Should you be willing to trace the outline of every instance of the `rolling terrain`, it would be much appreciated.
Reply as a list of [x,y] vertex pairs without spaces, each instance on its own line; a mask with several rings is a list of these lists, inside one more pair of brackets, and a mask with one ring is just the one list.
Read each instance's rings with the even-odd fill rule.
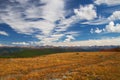
[[35,57],[45,55],[60,53],[69,52],[100,52],[98,51],[105,52],[120,52],[120,47],[118,46],[98,46],[84,47],[55,47],[51,46],[49,47],[45,46],[43,47],[0,47],[0,58],[24,58]]
[[120,80],[120,52],[111,52],[107,51],[109,52],[71,52],[54,54],[44,55],[36,57],[26,58],[0,58],[0,80]]

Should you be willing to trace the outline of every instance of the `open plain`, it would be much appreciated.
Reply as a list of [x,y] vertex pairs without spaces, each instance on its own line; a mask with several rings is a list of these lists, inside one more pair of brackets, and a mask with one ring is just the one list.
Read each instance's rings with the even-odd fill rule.
[[46,55],[36,57],[28,58],[0,58],[0,80],[120,80],[120,52],[68,52],[66,53],[61,53]]

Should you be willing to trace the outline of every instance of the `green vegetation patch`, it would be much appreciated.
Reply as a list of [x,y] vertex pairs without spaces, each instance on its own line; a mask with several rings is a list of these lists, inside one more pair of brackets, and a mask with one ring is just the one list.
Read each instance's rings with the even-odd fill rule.
[[54,49],[47,48],[43,49],[23,49],[16,51],[18,50],[12,51],[14,52],[5,51],[2,53],[0,53],[0,58],[20,58],[33,57],[44,55],[56,53],[66,52],[67,51],[60,49],[55,49],[57,48]]

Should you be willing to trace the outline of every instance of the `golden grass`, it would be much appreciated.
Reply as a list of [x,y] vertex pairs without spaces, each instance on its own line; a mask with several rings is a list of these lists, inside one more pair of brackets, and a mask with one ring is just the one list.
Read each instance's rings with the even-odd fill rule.
[[1,58],[0,61],[0,80],[120,80],[120,53],[118,52],[79,52],[75,52],[73,53],[62,53],[49,55],[32,58],[13,58],[5,59]]

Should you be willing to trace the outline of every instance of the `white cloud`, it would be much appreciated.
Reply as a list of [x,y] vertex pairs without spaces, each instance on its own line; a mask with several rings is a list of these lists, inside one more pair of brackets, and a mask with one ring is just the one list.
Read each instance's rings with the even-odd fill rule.
[[58,39],[62,39],[61,38],[66,36],[66,39],[63,41],[71,41],[76,39],[73,37],[80,35],[79,32],[69,31],[71,32],[58,33],[54,33],[46,37],[47,36],[41,35],[36,35],[36,38],[42,41],[39,41],[40,43],[45,44],[53,42],[58,42],[60,40]]
[[74,11],[75,15],[71,16],[71,17],[66,19],[66,18],[63,17],[60,22],[60,23],[56,29],[56,31],[61,32],[61,31],[65,31],[67,28],[73,24],[74,24],[79,21],[86,20],[91,20],[97,17],[97,14],[95,10],[95,6],[91,4],[90,5],[82,6],[81,5],[79,9],[74,9]]
[[98,34],[102,32],[102,30],[98,28],[96,28],[95,33],[99,33]]
[[98,26],[95,30],[92,28],[91,27],[90,33],[93,33],[91,34],[95,33],[99,34],[103,32],[103,30],[98,28]]
[[74,9],[74,12],[80,19],[91,20],[97,17],[97,12],[96,14],[95,6],[91,4],[91,5],[84,6],[80,6],[80,8],[78,9]]
[[[65,16],[64,17],[65,11],[64,9],[65,5],[65,1],[63,0],[50,0],[52,1],[46,0],[40,0],[40,3],[45,5],[39,6],[37,6],[33,4],[30,5],[32,6],[27,7],[25,7],[29,5],[29,0],[27,0],[24,2],[23,0],[21,1],[16,0],[12,0],[12,2],[16,2],[16,1],[21,4],[16,5],[19,7],[14,6],[10,6],[10,5],[4,10],[8,12],[5,14],[0,14],[1,20],[5,23],[7,24],[13,29],[17,32],[23,34],[31,35],[37,31],[39,33],[35,35],[36,38],[40,40],[41,43],[52,42],[59,40],[61,37],[67,35],[63,33],[61,35],[61,31],[66,31],[69,26],[73,23],[76,22],[76,18],[77,18],[75,15],[72,17],[68,19],[64,18]],[[62,21],[58,24],[54,23],[57,21],[60,20]],[[53,33],[53,31],[54,30],[57,32]],[[32,21],[32,19],[34,20],[35,18],[35,21]],[[24,14],[24,18],[23,16]],[[39,20],[40,19],[42,20]]]
[[[21,34],[31,35],[37,32],[37,34],[35,34],[35,38],[39,39],[41,43],[49,42],[53,42],[57,41],[64,36],[66,36],[68,31],[67,32],[68,27],[72,26],[74,24],[79,21],[86,20],[91,20],[97,17],[96,10],[95,12],[95,8],[92,4],[90,5],[82,6],[81,5],[79,9],[75,9],[74,12],[76,13],[69,18],[65,18],[66,12],[64,8],[65,8],[65,0],[39,0],[38,4],[43,4],[45,5],[37,6],[36,4],[32,3],[30,3],[30,0],[20,0],[22,1],[16,0],[9,0],[15,5],[9,5],[9,4],[5,7],[7,8],[3,10],[4,14],[0,14],[0,18],[2,22],[8,25],[17,32]],[[73,36],[78,35],[76,34],[69,34]],[[16,2],[20,3],[18,4],[14,3]],[[56,22],[59,21],[59,22],[57,25]],[[65,33],[62,33],[63,32]]]
[[83,22],[80,24],[84,24],[93,25],[97,25],[109,23],[109,20],[105,18],[100,18],[96,20],[94,20]]
[[66,31],[68,28],[69,27],[74,24],[80,20],[76,15],[75,15],[71,16],[72,17],[65,19],[67,18],[62,18],[60,22],[55,29],[55,31],[59,32]]
[[120,11],[115,11],[115,13],[114,11],[110,17],[108,17],[108,20],[112,21],[119,20],[120,20]]
[[43,9],[41,7],[37,7],[34,5],[32,5],[32,6],[26,9],[24,13],[26,16],[26,18],[29,18],[27,19],[32,18],[40,18],[42,14],[40,11]]
[[55,43],[51,43],[48,45],[59,46],[105,46],[116,45],[114,46],[120,45],[120,37],[116,38],[109,38],[105,39],[104,37],[104,39],[96,40],[90,40],[82,41],[68,42],[61,42]]
[[9,36],[9,34],[8,33],[4,31],[0,31],[0,35]]
[[66,42],[71,42],[72,40],[76,40],[75,39],[72,35],[67,35],[65,40],[63,41]]
[[96,20],[92,20],[85,22],[81,23],[83,24],[96,25],[104,24],[108,23],[112,21],[120,20],[120,11],[114,11],[108,18],[100,17],[100,18]]
[[119,24],[115,24],[112,20],[108,25],[104,26],[106,27],[102,29],[96,28],[94,31],[93,27],[90,31],[92,33],[98,33],[98,34],[103,32],[104,33],[120,33],[120,24],[118,23]]
[[116,24],[115,26],[114,22],[111,22],[106,26],[105,31],[112,33],[120,33],[120,24]]
[[11,44],[15,45],[24,46],[29,46],[31,44],[27,42],[14,42]]
[[80,35],[80,32],[74,31],[71,31],[69,32],[64,33],[67,35],[77,36]]
[[32,46],[36,45],[40,46],[41,45],[46,46],[44,45],[57,46],[108,46],[112,45],[115,46],[119,46],[120,44],[120,37],[115,37],[117,38],[107,38],[97,39],[99,40],[94,39],[82,41],[74,41],[70,42],[72,41],[58,42],[47,42],[42,44],[41,42],[33,42],[35,41],[31,42],[14,42],[11,44],[15,45],[26,46],[32,45]]
[[[64,13],[64,1],[62,0],[54,0],[48,1],[50,0],[43,0],[38,2],[40,3],[44,3],[45,5],[40,6],[36,6],[36,4],[29,3],[26,2],[30,0],[23,1],[13,0],[13,2],[17,1],[17,2],[21,3],[17,5],[19,7],[9,5],[5,10],[8,12],[5,14],[1,14],[0,16],[2,21],[7,24],[11,26],[13,29],[19,33],[26,34],[31,34],[35,32],[36,32],[35,29],[39,30],[40,32],[41,30],[44,35],[49,35],[53,29],[54,29],[56,24],[54,23],[58,20],[62,17],[63,17]],[[32,21],[32,19],[38,19],[36,18],[40,19],[39,18],[43,19],[45,20]],[[28,4],[32,4],[31,5],[30,7],[26,7],[29,5]],[[22,16],[25,15],[24,17]],[[24,6],[23,4],[24,2]]]
[[36,39],[37,38],[40,40],[42,41],[38,41],[43,44],[47,43],[54,42],[58,41],[63,35],[64,37],[64,34],[53,34],[49,36],[47,36],[47,37],[43,35],[44,36],[38,35],[36,35]]
[[120,5],[120,0],[95,0],[95,4],[99,5],[104,4],[106,4],[110,6],[113,5]]
[[42,2],[46,4],[46,5],[42,7],[42,11],[43,9],[42,14],[42,18],[43,18],[49,21],[54,22],[57,20],[58,20],[62,17],[64,16],[64,0],[41,0]]

